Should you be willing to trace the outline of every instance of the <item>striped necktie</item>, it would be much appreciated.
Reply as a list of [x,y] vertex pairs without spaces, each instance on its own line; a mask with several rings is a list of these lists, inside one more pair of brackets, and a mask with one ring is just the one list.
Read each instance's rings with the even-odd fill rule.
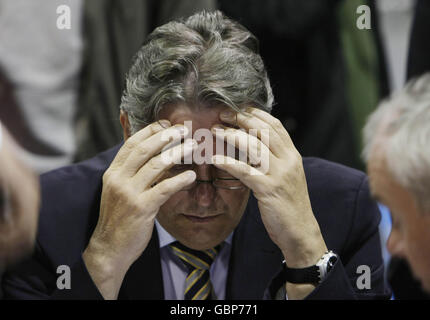
[[176,241],[170,245],[173,251],[181,260],[188,269],[188,274],[186,278],[184,297],[185,300],[208,300],[212,298],[212,287],[209,270],[212,263],[220,250],[220,245],[214,248],[202,251],[194,250],[187,247]]

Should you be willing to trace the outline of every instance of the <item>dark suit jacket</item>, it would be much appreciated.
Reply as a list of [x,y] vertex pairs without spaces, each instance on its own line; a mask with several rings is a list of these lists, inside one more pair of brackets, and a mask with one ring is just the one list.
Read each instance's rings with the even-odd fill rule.
[[[102,299],[87,270],[81,256],[88,243],[97,222],[102,185],[102,176],[117,152],[118,146],[88,161],[53,171],[41,177],[42,203],[37,244],[33,257],[8,272],[3,279],[4,298],[31,299],[55,298],[60,299]],[[319,159],[303,159],[313,211],[318,221],[328,248],[338,253],[341,259],[327,277],[307,298],[324,299],[382,298],[386,296],[383,278],[383,262],[381,256],[378,228],[380,214],[374,202],[370,200],[366,176],[361,172]],[[227,282],[226,299],[262,299],[271,281],[279,272],[283,258],[281,252],[270,239],[262,223],[256,199],[251,195],[244,215],[234,234]],[[147,248],[126,274],[119,295],[120,299],[164,299],[158,239],[155,229]],[[359,290],[356,285],[357,267],[364,264],[372,268],[371,289]],[[56,270],[59,265],[71,266],[71,290],[58,290],[56,286],[57,275]]]

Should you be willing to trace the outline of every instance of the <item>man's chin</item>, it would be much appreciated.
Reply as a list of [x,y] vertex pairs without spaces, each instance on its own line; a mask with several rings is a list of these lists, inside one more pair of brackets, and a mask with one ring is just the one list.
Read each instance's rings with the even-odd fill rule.
[[223,239],[219,239],[219,235],[218,237],[206,235],[194,235],[183,237],[178,237],[178,240],[184,245],[192,249],[201,251],[213,248],[219,244],[223,241]]
[[186,233],[176,236],[175,238],[184,245],[192,249],[201,251],[213,248],[221,243],[225,240],[224,233],[226,233],[221,231],[216,233],[216,230],[208,230],[203,227],[199,227],[201,228],[196,228],[188,229]]
[[203,225],[213,223],[218,221],[222,218],[222,214],[215,214],[202,216],[196,215],[185,214],[181,214],[186,220],[196,225]]

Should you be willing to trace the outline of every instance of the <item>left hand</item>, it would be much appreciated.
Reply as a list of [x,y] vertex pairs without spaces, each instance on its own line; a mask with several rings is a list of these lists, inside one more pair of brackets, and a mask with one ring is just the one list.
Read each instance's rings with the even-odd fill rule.
[[[250,146],[259,149],[262,155],[268,155],[260,167],[256,168],[246,163],[221,155],[214,155],[213,164],[241,180],[246,186],[252,190],[257,200],[263,222],[268,233],[273,242],[280,248],[286,260],[287,265],[292,268],[302,268],[314,265],[327,249],[318,224],[314,216],[309,198],[306,180],[301,156],[294,146],[289,135],[279,120],[267,113],[259,109],[249,107],[245,110],[245,114],[237,113],[229,109],[230,116],[224,117],[222,112],[219,118],[224,122],[245,129],[246,131],[224,126],[212,128],[212,132],[219,138],[227,141],[235,141],[235,146],[242,151],[246,152],[248,156],[255,155],[255,150],[249,150]],[[252,133],[251,129],[257,129],[258,134]],[[268,133],[268,139],[264,139],[264,133]]]

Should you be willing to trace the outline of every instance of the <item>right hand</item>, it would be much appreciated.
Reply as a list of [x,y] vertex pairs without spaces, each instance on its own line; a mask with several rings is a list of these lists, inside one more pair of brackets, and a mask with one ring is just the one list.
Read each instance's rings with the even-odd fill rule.
[[[127,139],[110,166],[103,176],[103,185],[98,223],[83,256],[88,270],[98,288],[105,298],[116,298],[124,276],[131,264],[142,254],[151,238],[155,219],[161,205],[165,202],[174,194],[195,180],[196,176],[192,170],[161,181],[154,186],[154,182],[162,176],[164,171],[194,150],[197,144],[192,145],[193,140],[189,139],[160,154],[164,147],[170,143],[161,137],[176,137],[177,141],[186,135],[186,127],[178,125],[171,127],[167,121],[162,127],[158,122],[154,122]],[[162,157],[164,152],[168,152],[173,155],[171,163],[167,163]],[[185,133],[178,134],[178,128],[185,128]]]
[[6,129],[0,125],[2,140],[0,154],[0,268],[14,263],[32,251],[36,236],[39,212],[40,194],[39,182],[37,177],[18,157],[18,148],[14,140],[9,134]]

